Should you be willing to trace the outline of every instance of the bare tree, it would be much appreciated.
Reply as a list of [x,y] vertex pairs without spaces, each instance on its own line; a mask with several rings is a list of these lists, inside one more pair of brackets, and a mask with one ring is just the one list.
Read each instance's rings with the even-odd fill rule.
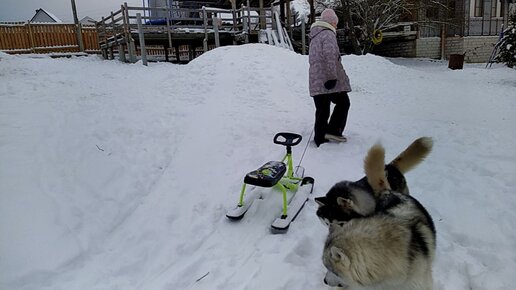
[[[436,10],[438,16],[434,21],[443,21],[441,12],[447,9],[447,3],[455,0],[353,0],[327,1],[323,0],[317,3],[323,7],[330,7],[335,9],[343,21],[344,25],[349,31],[349,37],[355,54],[366,54],[371,51],[373,44],[373,34],[378,31],[383,31],[397,25],[401,19],[409,17],[413,22],[417,22],[420,18],[418,16],[421,11]],[[424,22],[428,22],[427,17]]]

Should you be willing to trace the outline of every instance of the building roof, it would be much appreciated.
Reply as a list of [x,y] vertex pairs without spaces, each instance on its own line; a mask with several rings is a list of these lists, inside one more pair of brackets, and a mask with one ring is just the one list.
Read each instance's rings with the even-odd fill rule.
[[36,18],[37,16],[41,14],[45,14],[55,22],[58,23],[62,23],[62,20],[61,20],[53,14],[42,8],[38,8],[40,9],[37,9],[35,15],[32,17],[31,22],[33,22]]
[[86,17],[82,18],[79,22],[84,25],[94,25],[96,21],[92,18],[88,16],[84,16]]

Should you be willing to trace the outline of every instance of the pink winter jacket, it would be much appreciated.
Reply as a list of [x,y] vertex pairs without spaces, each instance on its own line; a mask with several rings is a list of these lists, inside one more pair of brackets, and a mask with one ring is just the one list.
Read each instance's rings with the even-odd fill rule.
[[[349,79],[343,67],[338,46],[335,32],[329,28],[327,22],[314,22],[311,28],[310,35],[309,58],[309,86],[310,96],[340,92],[350,92],[351,90]],[[324,87],[324,83],[329,80],[337,80],[336,86],[329,90]]]

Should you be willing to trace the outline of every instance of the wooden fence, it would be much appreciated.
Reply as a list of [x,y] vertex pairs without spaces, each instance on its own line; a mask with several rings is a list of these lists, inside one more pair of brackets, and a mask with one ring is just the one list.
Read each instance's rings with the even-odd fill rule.
[[[0,51],[13,54],[26,53],[51,53],[55,52],[62,53],[79,52],[79,48],[77,40],[76,28],[75,24],[42,24],[27,23],[23,24],[0,24]],[[94,26],[82,26],[82,36],[85,52],[90,53],[100,53],[98,42],[97,32]]]

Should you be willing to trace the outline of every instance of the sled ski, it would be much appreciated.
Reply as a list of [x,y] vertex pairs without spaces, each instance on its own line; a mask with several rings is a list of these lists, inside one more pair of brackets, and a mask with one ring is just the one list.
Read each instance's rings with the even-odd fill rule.
[[[237,206],[231,209],[226,213],[226,217],[232,220],[241,220],[253,203],[257,198],[261,198],[261,194],[258,190],[246,194],[246,189],[247,185],[258,187],[270,188],[273,187],[282,193],[283,201],[283,209],[280,217],[273,222],[270,229],[274,233],[283,233],[287,231],[290,224],[294,219],[302,208],[313,188],[314,179],[310,177],[304,177],[304,168],[300,166],[294,168],[291,147],[300,143],[302,136],[297,134],[283,132],[275,135],[273,142],[286,147],[286,154],[281,161],[270,161],[266,163],[259,168],[250,172],[245,176]],[[293,193],[289,201],[287,197],[288,192]]]
[[275,234],[279,234],[284,233],[288,230],[291,222],[295,219],[302,209],[304,205],[308,199],[313,190],[314,180],[312,177],[304,177],[301,183],[301,186],[291,199],[287,207],[287,214],[285,217],[282,213],[271,225],[271,233]]
[[256,191],[251,191],[253,192],[248,193],[245,198],[242,204],[237,205],[237,206],[230,210],[226,213],[226,217],[230,219],[231,220],[239,220],[243,218],[245,214],[251,206],[256,199],[261,198],[261,194]]

